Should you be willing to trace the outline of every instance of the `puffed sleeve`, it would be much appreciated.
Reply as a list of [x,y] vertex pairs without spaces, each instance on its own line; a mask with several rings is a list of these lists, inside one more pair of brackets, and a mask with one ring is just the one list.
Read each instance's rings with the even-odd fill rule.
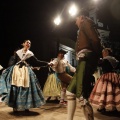
[[55,72],[58,64],[58,61],[56,57],[55,59],[54,59],[51,61],[50,61],[49,65],[51,65],[51,67]]
[[69,69],[70,67],[70,72],[76,72],[76,68],[72,66],[72,65],[68,63]]

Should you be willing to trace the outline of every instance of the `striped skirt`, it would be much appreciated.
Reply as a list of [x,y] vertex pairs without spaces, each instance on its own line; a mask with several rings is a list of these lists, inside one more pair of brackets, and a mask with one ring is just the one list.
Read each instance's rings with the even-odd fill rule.
[[119,75],[115,73],[107,73],[102,75],[101,76],[98,80],[97,80],[93,89],[90,95],[89,102],[90,100],[91,105],[100,109],[101,109],[105,108],[107,111],[111,111],[116,110],[120,111],[120,75]]

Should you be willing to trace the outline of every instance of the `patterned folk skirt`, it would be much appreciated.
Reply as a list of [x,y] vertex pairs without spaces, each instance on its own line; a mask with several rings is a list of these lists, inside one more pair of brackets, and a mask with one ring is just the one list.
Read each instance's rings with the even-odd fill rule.
[[57,82],[56,75],[53,73],[49,75],[46,81],[43,89],[43,93],[45,97],[59,97],[60,96],[61,88],[61,83],[62,82],[58,81]]
[[0,77],[0,94],[2,97],[2,101],[4,102],[10,107],[16,108],[16,109],[21,111],[22,110],[28,109],[31,108],[36,108],[40,107],[40,106],[45,104],[45,100],[43,94],[38,80],[35,74],[30,67],[28,67],[29,83],[29,87],[18,86],[10,84],[12,83],[12,78],[13,70],[15,66],[10,66],[12,67],[8,67],[5,71]]
[[89,99],[92,106],[96,107],[100,109],[101,109],[105,108],[107,111],[111,111],[116,110],[120,111],[120,75],[119,75],[115,73],[107,73],[102,75],[101,76],[98,80],[97,80],[95,85],[92,91]]

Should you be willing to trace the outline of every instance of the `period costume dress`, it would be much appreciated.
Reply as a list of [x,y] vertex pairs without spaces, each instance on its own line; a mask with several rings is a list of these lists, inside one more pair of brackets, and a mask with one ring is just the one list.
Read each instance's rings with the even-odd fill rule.
[[2,95],[2,101],[6,103],[8,106],[13,108],[19,111],[20,110],[24,111],[23,110],[31,108],[35,108],[40,107],[40,106],[45,104],[45,100],[43,94],[38,80],[34,72],[31,68],[32,65],[32,67],[36,66],[40,66],[41,64],[41,63],[34,55],[30,50],[27,50],[24,54],[23,49],[21,49],[16,52],[16,54],[14,64],[6,69],[2,74],[0,78],[0,95]]
[[69,82],[70,83],[72,76],[71,77],[70,72],[73,72],[73,74],[76,70],[77,69],[70,64],[68,62],[65,58],[59,59],[60,58],[56,58],[52,61],[50,62],[53,63],[52,69],[56,72],[57,76],[61,81],[63,86],[68,86]]
[[57,77],[61,82],[62,90],[61,88],[61,93],[60,104],[62,104],[66,105],[66,100],[65,102],[66,96],[66,89],[70,82],[72,78],[72,75],[70,75],[70,72],[73,72],[73,74],[76,70],[77,69],[70,64],[68,62],[64,57],[61,59],[58,57],[56,58],[52,61],[50,62],[53,64],[52,69],[54,70]]
[[116,110],[120,111],[120,76],[118,73],[117,75],[118,66],[119,62],[114,57],[110,56],[108,56],[104,57],[104,58],[100,60],[99,65],[100,66],[102,67],[102,71],[103,73],[98,80],[97,80],[95,85],[92,91],[89,99],[91,104],[95,107],[99,109],[100,110],[105,109],[107,111],[111,111]]
[[49,73],[46,81],[43,89],[43,93],[45,97],[60,97],[61,89],[62,89],[61,84],[61,82],[57,77],[56,73],[53,71],[50,73]]

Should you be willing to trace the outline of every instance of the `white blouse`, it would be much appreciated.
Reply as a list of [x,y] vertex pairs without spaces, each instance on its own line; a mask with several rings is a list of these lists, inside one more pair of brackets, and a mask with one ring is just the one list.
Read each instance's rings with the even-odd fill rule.
[[68,63],[68,61],[63,58],[64,59],[60,59],[56,58],[54,60],[49,63],[52,63],[53,64],[52,67],[53,70],[58,73],[62,73],[66,72],[66,67],[68,66],[69,67],[71,72],[75,72],[76,70],[76,68],[72,66],[72,65]]

